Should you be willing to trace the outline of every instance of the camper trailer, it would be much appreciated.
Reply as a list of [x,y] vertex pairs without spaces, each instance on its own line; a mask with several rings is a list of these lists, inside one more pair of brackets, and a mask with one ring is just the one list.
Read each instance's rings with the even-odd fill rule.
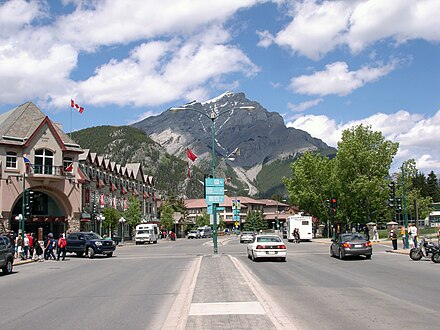
[[140,224],[136,226],[135,238],[135,242],[137,246],[139,244],[150,243],[157,243],[158,239],[158,228],[157,224]]

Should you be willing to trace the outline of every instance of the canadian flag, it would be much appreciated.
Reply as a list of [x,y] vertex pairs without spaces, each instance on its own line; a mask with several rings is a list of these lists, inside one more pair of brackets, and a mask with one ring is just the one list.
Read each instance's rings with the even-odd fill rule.
[[72,163],[66,167],[65,171],[67,172],[71,172],[73,169],[73,163]]
[[81,107],[71,99],[71,107],[73,108],[77,108],[77,109],[79,113],[83,113],[84,111],[84,107]]
[[187,153],[187,157],[189,158],[188,163],[188,170],[187,174],[189,179],[191,176],[191,165],[192,165],[189,160],[191,160],[193,162],[197,159],[197,155],[196,155],[188,148],[186,149]]

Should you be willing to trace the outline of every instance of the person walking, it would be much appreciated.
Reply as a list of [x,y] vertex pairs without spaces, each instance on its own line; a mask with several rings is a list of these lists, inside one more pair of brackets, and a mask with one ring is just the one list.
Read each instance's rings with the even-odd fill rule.
[[30,241],[29,240],[28,233],[25,233],[24,237],[23,238],[23,259],[27,259],[28,258],[29,246]]
[[374,225],[373,228],[373,241],[375,242],[379,242],[379,235],[378,230],[376,225]]
[[390,238],[392,242],[393,248],[393,250],[397,250],[397,241],[398,237],[397,235],[397,231],[394,225],[393,225],[390,232]]
[[17,260],[19,258],[23,260],[24,259],[23,250],[23,240],[21,234],[22,233],[19,233],[16,240],[16,256]]
[[32,233],[31,235],[33,239],[33,249],[34,251],[33,256],[33,260],[36,261],[43,261],[43,250],[38,239],[35,234],[36,233]]
[[52,258],[54,260],[56,260],[56,258],[54,253],[54,249],[56,245],[56,241],[53,238],[53,234],[51,233],[49,233],[46,240],[45,245],[45,260],[48,260]]
[[63,261],[65,260],[66,250],[67,241],[66,240],[64,237],[64,234],[60,234],[57,245],[58,247],[57,260],[59,261],[61,256]]
[[416,247],[417,249],[418,244],[417,240],[418,234],[418,230],[416,226],[411,224],[409,230],[409,231],[411,234],[411,238],[413,242],[414,247]]
[[403,249],[405,249],[406,243],[405,244],[406,240],[406,229],[403,225],[400,230],[401,237],[402,239]]

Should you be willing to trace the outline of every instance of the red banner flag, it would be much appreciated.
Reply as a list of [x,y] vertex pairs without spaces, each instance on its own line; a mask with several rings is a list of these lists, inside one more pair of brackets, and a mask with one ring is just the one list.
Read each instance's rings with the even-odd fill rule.
[[194,162],[197,158],[197,154],[196,156],[188,147],[187,149],[187,156],[190,160]]

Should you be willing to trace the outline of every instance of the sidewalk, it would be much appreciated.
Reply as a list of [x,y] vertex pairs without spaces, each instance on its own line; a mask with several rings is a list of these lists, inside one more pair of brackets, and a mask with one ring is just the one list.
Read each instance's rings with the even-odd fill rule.
[[246,269],[239,264],[233,257],[225,255],[201,256],[187,275],[181,290],[185,291],[182,296],[177,298],[162,329],[186,329],[190,330],[205,329],[259,329],[263,330],[284,329],[296,329],[272,299],[253,278]]

